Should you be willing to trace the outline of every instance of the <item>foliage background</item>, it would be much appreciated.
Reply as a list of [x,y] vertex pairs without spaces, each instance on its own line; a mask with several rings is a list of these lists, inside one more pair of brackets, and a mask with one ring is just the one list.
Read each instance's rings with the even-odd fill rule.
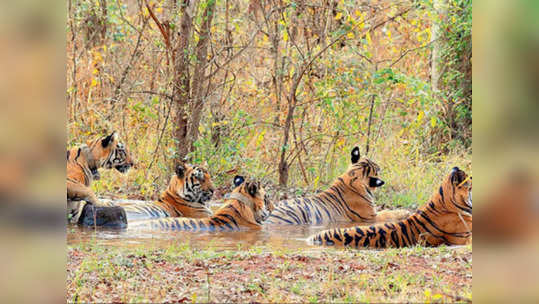
[[[325,187],[347,167],[351,148],[355,145],[382,167],[381,177],[388,183],[380,191],[379,201],[390,205],[413,207],[427,199],[435,185],[455,165],[471,171],[471,1],[460,0],[436,1],[250,1],[206,0],[194,5],[193,32],[190,47],[182,51],[192,67],[205,61],[206,91],[198,96],[203,104],[198,136],[188,154],[194,163],[206,162],[217,185],[228,185],[233,175],[240,173],[262,178],[268,183],[277,184],[279,180],[279,159],[283,150],[288,170],[287,187],[296,194]],[[173,103],[174,70],[171,66],[172,55],[152,14],[159,20],[168,20],[171,33],[178,30],[182,15],[167,1],[71,0],[68,5],[67,42],[67,119],[68,147],[117,129],[137,160],[137,166],[126,175],[102,171],[103,178],[93,185],[98,193],[107,196],[154,199],[168,182],[173,162],[180,157],[177,147],[182,144],[174,137],[175,109]],[[197,58],[197,46],[208,6],[214,7],[209,36],[207,58]],[[310,60],[314,58],[299,83],[294,101],[289,95],[299,70]],[[439,52],[437,72],[433,68],[433,50]],[[285,125],[292,106],[293,110],[288,132]],[[431,73],[440,73],[439,80],[433,84]],[[284,133],[289,132],[289,139],[283,143]]]

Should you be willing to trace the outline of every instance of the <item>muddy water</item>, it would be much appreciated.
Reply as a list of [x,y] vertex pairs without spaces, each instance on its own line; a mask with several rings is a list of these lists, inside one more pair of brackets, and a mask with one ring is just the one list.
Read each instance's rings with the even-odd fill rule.
[[[194,248],[208,248],[209,246],[215,249],[246,249],[252,246],[262,246],[271,245],[272,249],[279,248],[296,249],[307,248],[317,248],[307,245],[305,241],[308,236],[325,229],[337,227],[347,227],[354,226],[354,224],[348,223],[339,225],[311,227],[307,226],[279,226],[273,225],[264,227],[259,231],[221,232],[211,232],[157,231],[144,231],[132,229],[120,230],[116,230],[97,227],[97,229],[91,228],[84,228],[76,226],[69,226],[67,230],[67,244],[77,244],[91,241],[102,245],[123,246],[150,246],[167,247],[173,244],[188,244]],[[216,203],[210,205],[212,210],[215,210],[222,205]]]

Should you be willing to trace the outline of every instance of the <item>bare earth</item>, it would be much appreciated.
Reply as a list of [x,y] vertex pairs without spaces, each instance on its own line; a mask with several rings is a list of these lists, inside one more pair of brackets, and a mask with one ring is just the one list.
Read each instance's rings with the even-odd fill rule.
[[455,248],[427,248],[391,249],[382,251],[333,248],[278,249],[265,247],[254,247],[242,250],[193,249],[188,245],[172,245],[167,248],[123,247],[97,245],[90,242],[82,245],[68,246],[67,279],[67,302],[244,302],[388,302],[466,302],[472,300],[472,253],[471,246]]

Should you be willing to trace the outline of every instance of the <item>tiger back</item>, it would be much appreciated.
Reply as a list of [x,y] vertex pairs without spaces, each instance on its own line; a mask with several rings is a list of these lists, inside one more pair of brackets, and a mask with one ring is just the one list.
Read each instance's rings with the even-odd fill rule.
[[145,202],[136,204],[130,203],[118,203],[117,206],[121,206],[125,210],[128,221],[168,217],[177,217],[200,218],[211,216],[212,212],[206,204],[211,198],[215,189],[213,182],[209,173],[205,168],[195,165],[180,163],[176,168],[167,188],[161,195],[157,201],[148,203]]
[[472,179],[463,171],[456,166],[431,197],[430,201],[425,204],[407,218],[394,223],[379,224],[368,226],[326,230],[309,237],[308,243],[318,245],[338,245],[359,248],[363,247],[368,248],[405,247],[420,244],[428,246],[451,245],[465,245],[471,240],[472,232]]
[[234,181],[235,189],[225,198],[224,205],[210,217],[197,219],[183,218],[168,218],[134,222],[129,224],[129,229],[170,230],[198,232],[206,231],[210,232],[227,231],[236,231],[248,229],[261,229],[263,224],[273,209],[273,205],[258,181],[245,181],[245,178],[241,176],[235,176]]
[[366,158],[360,158],[359,148],[355,146],[351,153],[351,165],[345,173],[338,177],[336,181],[326,190],[313,196],[286,200],[278,202],[274,211],[268,219],[267,224],[288,225],[325,225],[340,222],[363,222],[368,223],[378,221],[390,221],[406,217],[409,213],[404,210],[385,211],[380,213],[376,213],[373,192],[376,188],[385,184],[378,176],[380,169],[376,163]]

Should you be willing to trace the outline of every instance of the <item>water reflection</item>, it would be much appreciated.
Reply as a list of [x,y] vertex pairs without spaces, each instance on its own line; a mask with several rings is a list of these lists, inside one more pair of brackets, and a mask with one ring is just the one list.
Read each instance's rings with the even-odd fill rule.
[[[100,245],[121,246],[127,247],[135,246],[167,247],[173,244],[188,244],[192,247],[200,249],[211,247],[215,249],[247,249],[253,246],[270,246],[274,248],[300,249],[308,247],[314,248],[306,244],[305,240],[311,235],[328,228],[341,228],[357,226],[357,223],[343,223],[323,226],[274,225],[266,225],[259,231],[254,230],[235,232],[199,232],[177,231],[148,231],[133,229],[116,230],[101,227],[93,228],[74,226],[68,226],[67,243],[71,245],[87,242],[95,242]],[[151,202],[132,200],[106,200],[118,205],[127,204],[146,204]],[[222,206],[222,199],[208,202],[209,207],[214,211]]]
[[97,227],[96,229],[73,226],[68,226],[67,243],[71,245],[87,242],[95,242],[100,245],[123,246],[127,247],[132,246],[148,245],[154,247],[167,247],[173,244],[189,244],[191,247],[200,249],[211,247],[217,249],[247,249],[253,246],[262,246],[271,245],[272,248],[283,248],[296,249],[309,247],[305,241],[307,237],[324,229],[336,227],[347,227],[354,226],[354,224],[349,223],[338,225],[312,227],[304,226],[265,226],[263,230],[257,231],[225,232],[208,232],[162,231],[120,230],[115,230]]

